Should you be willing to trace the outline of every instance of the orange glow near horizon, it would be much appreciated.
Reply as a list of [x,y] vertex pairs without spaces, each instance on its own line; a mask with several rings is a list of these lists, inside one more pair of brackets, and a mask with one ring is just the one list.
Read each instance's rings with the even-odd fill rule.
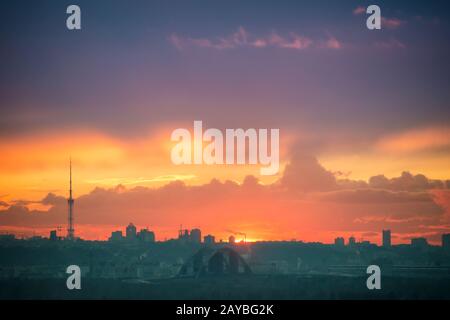
[[[68,185],[68,158],[72,156],[74,167],[74,188],[76,195],[86,194],[96,187],[113,187],[117,185],[159,187],[170,181],[181,180],[190,185],[201,185],[215,179],[242,182],[246,175],[255,175],[263,184],[272,183],[279,178],[286,163],[286,143],[282,144],[280,172],[277,176],[259,176],[259,165],[212,165],[188,165],[174,166],[170,160],[170,149],[175,144],[170,141],[170,129],[162,128],[147,137],[136,139],[122,140],[95,132],[83,131],[39,135],[0,141],[0,200],[7,201],[22,199],[39,201],[49,192],[66,196]],[[383,174],[389,177],[395,176],[406,170],[416,173],[421,173],[436,179],[450,179],[450,154],[442,154],[439,158],[431,153],[412,154],[388,154],[372,151],[348,154],[332,153],[319,156],[320,162],[329,170],[347,172],[351,178],[365,180],[374,175]],[[430,133],[426,131],[424,136],[428,137]]]
[[[171,181],[181,180],[188,184],[201,185],[215,179],[242,182],[245,176],[252,175],[259,176],[259,165],[241,165],[237,166],[223,165],[208,166],[204,165],[184,165],[176,166],[171,163],[170,154],[171,147],[175,144],[170,141],[170,131],[164,128],[146,138],[122,140],[94,132],[81,131],[56,134],[44,134],[40,136],[19,138],[15,140],[6,140],[0,141],[0,192],[0,200],[8,201],[22,199],[39,201],[50,191],[59,195],[66,195],[68,187],[68,158],[72,157],[74,180],[74,191],[77,196],[86,194],[96,187],[114,187],[118,185],[159,187]],[[261,183],[273,183],[279,176],[260,176]],[[280,174],[284,166],[282,162],[280,168]]]
[[[222,182],[229,180],[241,185],[247,175],[254,175],[263,186],[276,183],[281,177],[287,162],[288,146],[295,138],[291,135],[281,143],[280,173],[276,176],[259,176],[259,165],[203,165],[175,166],[170,161],[170,149],[175,144],[170,141],[171,128],[167,126],[152,131],[145,137],[121,139],[97,132],[83,131],[43,134],[30,137],[2,139],[0,143],[0,201],[13,204],[20,200],[27,200],[26,207],[30,210],[48,210],[51,206],[39,202],[49,193],[65,197],[68,193],[68,158],[72,157],[74,182],[75,214],[77,219],[79,198],[90,194],[95,188],[112,189],[119,184],[129,191],[136,187],[160,188],[174,181],[183,181],[186,186],[201,186],[209,184],[214,178]],[[194,202],[185,208],[177,207],[177,201],[168,201],[167,218],[147,216],[146,207],[125,208],[122,214],[131,222],[145,226],[148,222],[150,228],[156,232],[158,241],[176,237],[179,223],[201,228],[203,232],[215,235],[217,239],[227,240],[232,233],[225,230],[235,230],[246,233],[248,242],[267,240],[297,240],[330,243],[339,235],[353,236],[379,243],[379,236],[359,231],[347,234],[344,227],[333,221],[346,210],[354,214],[356,206],[339,207],[320,201],[282,199],[266,197],[258,198],[251,193],[247,197],[222,200],[216,203],[205,201],[206,205],[199,209]],[[446,153],[436,158],[433,153],[406,154],[408,155],[385,153],[375,148],[357,153],[337,154],[323,154],[318,158],[326,170],[350,172],[349,178],[367,180],[371,175],[384,174],[391,176],[397,175],[406,169],[411,169],[415,173],[423,173],[433,178],[449,179],[450,175],[448,165],[450,158]],[[87,221],[76,222],[78,236],[88,239],[106,240],[112,230],[123,230],[124,226],[117,223],[89,225]],[[36,234],[47,236],[50,231],[63,223],[55,223],[31,228],[8,225],[0,225],[1,232],[13,231],[26,236]],[[407,239],[393,239],[394,243],[408,243]],[[65,221],[65,216],[58,216],[59,221]],[[210,196],[215,199],[213,187]],[[159,208],[150,208],[151,214]],[[237,235],[237,243],[242,239]],[[216,213],[223,218],[216,218]]]
[[[355,237],[357,242],[368,241],[381,246],[381,230],[378,234],[370,236],[365,236],[361,233],[337,231],[325,232],[314,231],[302,234],[291,234],[292,238],[286,235],[278,236],[275,234],[268,236],[267,232],[261,232],[255,231],[247,233],[252,236],[246,238],[237,236],[235,240],[235,244],[251,243],[269,241],[299,241],[307,243],[311,243],[318,242],[326,244],[333,244],[336,237],[344,237],[346,244],[349,237]],[[80,225],[76,226],[77,237],[86,240],[106,241],[110,236],[112,231],[122,231],[125,236],[125,226],[107,226],[101,227]],[[56,227],[34,228],[29,228],[10,226],[0,226],[0,234],[15,234],[17,238],[21,238],[26,239],[34,236],[38,236],[48,238],[51,230],[56,230]],[[177,238],[178,231],[174,225],[173,230],[154,228],[150,228],[156,234],[156,241],[164,241]],[[215,236],[215,242],[228,242],[228,237],[234,234],[222,231],[202,230],[202,237],[208,234]],[[405,244],[410,244],[410,239],[396,239],[395,234],[392,240],[392,245]],[[57,235],[64,238],[66,234],[65,226],[62,226],[62,230],[57,232]],[[409,238],[422,236],[422,234],[410,234]],[[436,245],[440,245],[440,242],[431,240],[430,243]],[[143,226],[137,226],[137,229],[148,228]]]

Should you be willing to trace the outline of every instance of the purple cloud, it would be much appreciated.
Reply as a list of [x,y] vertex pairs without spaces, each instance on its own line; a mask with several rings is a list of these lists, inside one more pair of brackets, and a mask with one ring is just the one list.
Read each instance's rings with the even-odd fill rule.
[[303,50],[310,48],[331,49],[340,49],[344,46],[339,40],[332,36],[328,36],[328,38],[324,40],[314,40],[308,37],[300,35],[294,32],[290,32],[286,35],[282,35],[274,31],[262,37],[254,37],[242,27],[239,27],[237,31],[228,36],[222,37],[217,37],[213,39],[205,38],[194,38],[181,36],[175,33],[171,34],[168,41],[180,51],[188,47],[192,47],[207,48],[219,50],[232,49],[243,47],[258,48],[264,48],[271,47],[284,49]]

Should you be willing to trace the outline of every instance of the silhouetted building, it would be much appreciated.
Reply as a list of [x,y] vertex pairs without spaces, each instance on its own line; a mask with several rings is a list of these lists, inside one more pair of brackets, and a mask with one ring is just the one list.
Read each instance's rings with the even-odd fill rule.
[[190,233],[190,241],[194,243],[201,243],[201,230],[199,229],[192,229]]
[[57,230],[51,230],[50,233],[49,239],[52,241],[57,241],[58,239],[57,234]]
[[417,248],[424,248],[428,246],[428,243],[426,238],[420,237],[418,238],[412,238],[411,241],[411,246]]
[[126,238],[130,240],[133,239],[135,239],[137,234],[136,231],[136,226],[135,228],[134,224],[130,223],[126,228]]
[[355,237],[351,236],[350,238],[349,236],[348,245],[350,246],[354,246],[356,244],[356,240]]
[[110,236],[109,241],[119,241],[123,240],[123,235],[122,231],[113,231]]
[[141,229],[137,236],[138,236],[138,239],[143,242],[155,242],[155,236],[154,232],[147,229]]
[[178,236],[178,240],[185,241],[183,242],[188,242],[190,240],[190,236],[189,231],[188,229],[184,229],[180,228]]
[[391,231],[389,230],[383,230],[382,233],[382,243],[383,247],[387,248],[391,247]]
[[0,241],[8,241],[15,240],[15,235],[13,234],[0,234]]
[[215,244],[215,237],[211,235],[208,235],[204,237],[204,241],[205,245],[211,245]]
[[229,238],[229,241],[227,241],[231,244],[234,244],[235,242],[235,238],[232,234]]
[[344,246],[345,244],[345,239],[342,237],[339,237],[335,238],[334,244],[337,246]]
[[376,245],[371,243],[371,242],[367,240],[364,240],[360,242],[359,245],[359,246],[363,248],[367,248],[376,246]]
[[450,234],[443,234],[442,237],[442,247],[447,250],[450,250]]

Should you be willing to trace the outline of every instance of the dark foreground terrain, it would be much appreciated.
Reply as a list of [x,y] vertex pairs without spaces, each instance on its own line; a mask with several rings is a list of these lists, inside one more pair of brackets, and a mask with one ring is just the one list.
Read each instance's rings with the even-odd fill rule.
[[450,299],[450,279],[394,277],[383,277],[381,290],[367,290],[365,277],[353,277],[324,275],[306,276],[284,275],[262,276],[252,275],[248,276],[230,276],[198,278],[184,278],[160,280],[141,282],[121,280],[82,279],[82,290],[68,290],[64,279],[41,279],[19,280],[13,279],[0,281],[0,299]]

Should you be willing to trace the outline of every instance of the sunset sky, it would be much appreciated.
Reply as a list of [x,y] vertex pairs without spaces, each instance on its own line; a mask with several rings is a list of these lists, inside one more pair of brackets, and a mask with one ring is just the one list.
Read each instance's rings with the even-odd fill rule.
[[[81,1],[19,1],[1,4],[0,40],[0,233],[15,232],[18,236],[45,235],[58,226],[66,229],[69,161],[71,156],[73,165],[76,235],[89,239],[106,239],[113,230],[122,229],[130,222],[154,230],[158,241],[175,237],[180,224],[187,228],[197,227],[222,239],[246,233],[249,240],[297,240],[331,242],[337,236],[351,236],[380,243],[382,228],[392,229],[394,243],[407,243],[411,237],[424,236],[434,243],[440,243],[440,234],[450,232],[450,6],[447,1],[377,1],[382,13],[382,30],[367,30],[365,9],[372,1]],[[277,176],[260,176],[259,165],[174,165],[171,161],[171,132],[177,128],[192,128],[194,120],[201,120],[206,128],[280,128],[280,170]],[[66,6],[78,3],[82,13],[82,30],[70,31],[66,28]]]

